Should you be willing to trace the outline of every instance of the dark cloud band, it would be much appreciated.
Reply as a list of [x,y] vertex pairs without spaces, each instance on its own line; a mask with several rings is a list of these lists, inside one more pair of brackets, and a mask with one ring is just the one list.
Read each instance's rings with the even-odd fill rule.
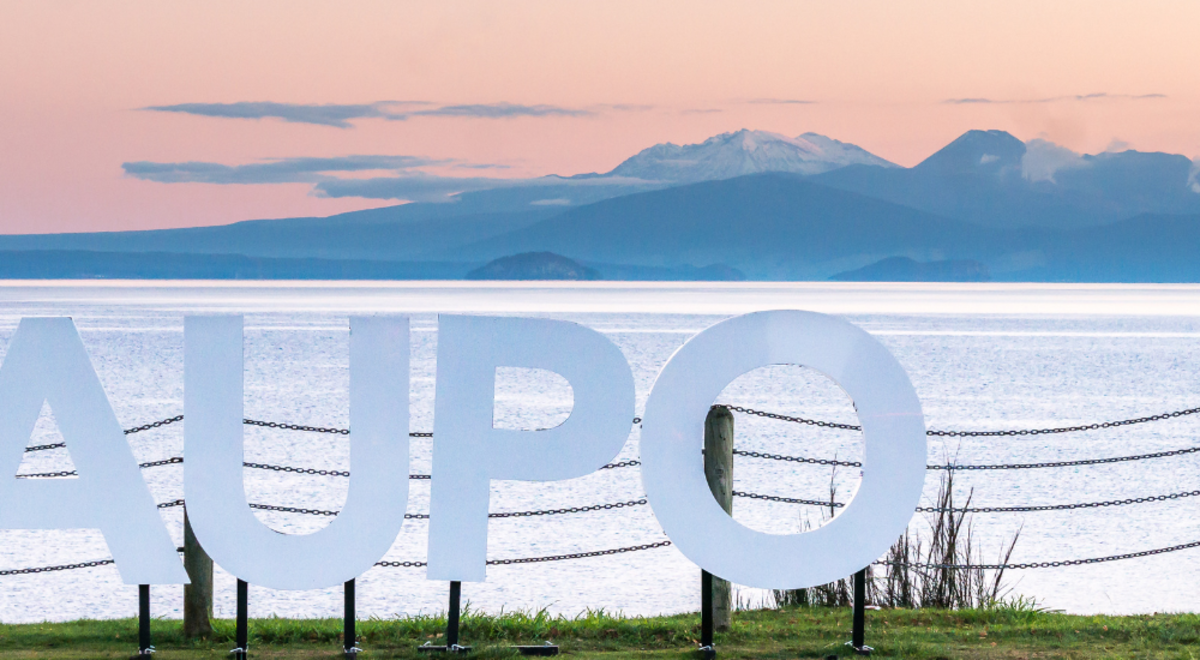
[[383,101],[369,104],[298,104],[266,102],[208,103],[190,103],[147,107],[142,110],[188,114],[209,117],[244,119],[274,118],[293,123],[301,123],[350,129],[353,119],[378,119],[401,121],[416,117],[439,117],[496,119],[522,117],[583,117],[595,115],[594,111],[547,105],[526,105],[506,103],[453,105],[428,108],[429,103],[414,101]]
[[330,179],[329,173],[381,170],[401,171],[418,167],[454,164],[453,160],[442,160],[411,156],[359,155],[331,158],[289,158],[235,166],[205,162],[160,163],[144,161],[123,163],[122,167],[127,175],[139,179],[163,183],[176,183],[191,182],[223,184],[314,183]]

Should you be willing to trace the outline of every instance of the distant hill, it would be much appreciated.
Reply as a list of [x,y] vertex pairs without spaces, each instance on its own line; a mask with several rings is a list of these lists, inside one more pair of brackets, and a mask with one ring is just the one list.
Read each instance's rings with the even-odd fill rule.
[[837,281],[908,282],[982,282],[991,280],[990,273],[986,265],[974,260],[950,260],[927,262],[919,262],[906,257],[890,257],[861,268],[832,275],[829,279]]
[[466,279],[477,280],[597,280],[602,278],[597,270],[582,265],[566,257],[550,252],[529,252],[496,259],[467,273]]
[[215,255],[148,252],[125,253],[60,250],[0,251],[0,279],[216,279],[363,280],[422,280],[461,279],[475,264],[436,262],[397,262],[358,260],[290,259],[251,257],[240,255]]
[[386,260],[390,261],[429,260],[432,252],[448,253],[458,246],[526,226],[560,212],[557,208],[534,207],[520,212],[478,213],[454,204],[408,204],[342,214],[323,218],[301,218],[247,221],[221,226],[146,231],[0,236],[0,250],[79,250],[99,252],[155,252],[240,255],[252,257]]
[[482,241],[455,251],[459,259],[484,260],[519,252],[550,251],[584,261],[660,266],[683,263],[725,263],[745,273],[749,279],[826,279],[829,275],[897,254],[930,260],[940,253],[981,252],[1006,239],[1001,232],[955,221],[861,195],[814,184],[799,175],[769,173],[694,184],[616,198],[573,209],[530,226]]

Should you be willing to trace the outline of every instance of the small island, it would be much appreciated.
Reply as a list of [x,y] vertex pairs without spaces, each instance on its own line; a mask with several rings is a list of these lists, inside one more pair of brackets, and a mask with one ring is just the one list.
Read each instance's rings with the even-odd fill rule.
[[600,280],[602,275],[596,270],[585,266],[567,257],[550,252],[529,252],[499,258],[467,273],[466,279],[473,280]]

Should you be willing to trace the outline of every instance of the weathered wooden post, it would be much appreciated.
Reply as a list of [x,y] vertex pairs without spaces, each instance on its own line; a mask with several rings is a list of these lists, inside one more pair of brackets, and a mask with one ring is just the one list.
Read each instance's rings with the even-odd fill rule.
[[[713,406],[709,411],[705,422],[704,455],[705,474],[712,494],[725,511],[732,514],[733,497],[734,419],[732,412],[723,406]],[[712,623],[716,630],[725,631],[730,628],[732,613],[732,595],[730,582],[713,575],[711,582]]]
[[213,613],[213,562],[198,542],[189,523],[185,508],[184,521],[184,565],[190,581],[184,588],[183,630],[185,637],[205,637],[213,634],[210,619]]

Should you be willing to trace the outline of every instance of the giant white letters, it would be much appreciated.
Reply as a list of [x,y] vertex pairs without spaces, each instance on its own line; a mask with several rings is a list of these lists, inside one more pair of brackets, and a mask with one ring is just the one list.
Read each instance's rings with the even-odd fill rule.
[[[832,317],[795,310],[749,314],[719,323],[686,342],[662,369],[647,400],[641,437],[642,479],[649,501],[665,532],[686,556],[709,572],[740,584],[768,588],[802,588],[848,576],[878,558],[905,529],[920,496],[925,474],[925,429],[919,401],[903,369],[882,345],[859,328]],[[621,351],[603,335],[574,323],[543,319],[442,315],[439,324],[427,577],[438,580],[479,581],[485,578],[489,493],[492,480],[548,481],[585,476],[614,458],[627,439],[634,410],[634,379]],[[280,589],[329,588],[360,575],[384,555],[401,529],[408,496],[409,327],[407,318],[351,318],[350,347],[351,477],[346,505],[328,527],[308,535],[278,534],[260,523],[247,505],[242,477],[243,357],[241,316],[187,317],[184,336],[185,494],[189,519],[204,549],[225,569],[247,582]],[[0,528],[99,528],[127,584],[186,583],[185,574],[71,319],[22,319],[0,368],[0,471]],[[737,523],[714,501],[704,476],[701,449],[705,414],[727,384],[747,371],[774,364],[800,364],[821,371],[839,384],[855,403],[866,441],[862,481],[856,496],[838,516],[819,529],[796,535],[760,534]],[[556,429],[516,432],[492,427],[497,367],[543,368],[567,378],[576,397],[570,417]],[[16,480],[14,476],[44,400],[50,402],[80,476],[70,480]]]
[[307,535],[284,535],[267,528],[254,515],[246,501],[243,480],[243,340],[241,316],[185,318],[185,496],[190,523],[206,552],[222,567],[247,582],[284,590],[338,586],[367,570],[387,552],[403,523],[408,494],[408,456],[409,330],[407,318],[351,318],[350,347],[351,476],[346,505],[328,527]]
[[[457,581],[484,581],[490,480],[547,481],[582,477],[600,468],[618,454],[629,434],[634,411],[634,385],[631,370],[619,348],[600,333],[571,322],[540,319],[441,315],[439,324],[429,541],[428,578]],[[493,428],[494,390],[496,367],[540,368],[560,374],[569,382],[574,393],[574,405],[568,420],[551,430],[521,431]]]
[[[125,584],[186,584],[188,579],[132,453],[71,318],[23,318],[9,344],[0,373],[0,529],[55,529],[90,528],[101,529]],[[44,402],[48,402],[78,472],[76,479],[15,479],[15,475]]]
[[[740,584],[764,588],[791,589],[818,585],[851,575],[884,554],[905,529],[921,496],[925,473],[926,435],[920,404],[905,372],[885,347],[861,329],[830,316],[796,311],[775,311],[750,314],[724,321],[698,334],[677,351],[659,375],[646,405],[641,439],[642,477],[648,499],[664,531],[687,557],[710,573]],[[749,370],[775,364],[797,364],[814,368],[836,381],[854,401],[865,439],[862,481],[856,496],[831,522],[815,530],[795,535],[776,535],[754,531],[734,521],[713,498],[705,479],[701,451],[706,412],[727,384]]]

